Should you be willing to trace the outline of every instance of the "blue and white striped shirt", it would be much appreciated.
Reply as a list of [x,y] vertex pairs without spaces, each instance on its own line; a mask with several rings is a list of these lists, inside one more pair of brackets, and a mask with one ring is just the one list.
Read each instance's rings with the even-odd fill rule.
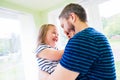
[[[53,72],[54,72],[55,68],[59,62],[60,61],[55,61],[42,58],[37,58],[38,65],[40,70],[44,71],[50,74]],[[39,46],[35,51],[36,54],[40,53],[41,51],[47,48],[52,48],[51,46],[42,44],[40,45]],[[53,48],[55,49],[57,50],[57,48]]]
[[60,64],[64,67],[72,71],[74,71],[80,73],[76,80],[116,80],[116,75],[114,61],[112,50],[109,44],[107,39],[106,38],[103,34],[96,31],[95,29],[91,28],[86,28],[86,29],[82,31],[77,33],[77,34],[71,38],[66,46],[65,51],[63,55],[61,61],[60,59]]

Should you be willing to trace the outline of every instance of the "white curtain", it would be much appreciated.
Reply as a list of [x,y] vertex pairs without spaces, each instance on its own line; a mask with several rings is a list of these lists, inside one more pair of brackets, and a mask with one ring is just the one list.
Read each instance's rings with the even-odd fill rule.
[[[38,69],[37,64],[36,62],[34,52],[33,54],[34,50],[36,41],[36,35],[37,37],[36,32],[36,31],[34,19],[32,15],[27,13],[21,12],[20,12],[13,10],[2,8],[0,8],[0,17],[4,17],[16,19],[20,21],[20,32],[21,30],[20,34],[21,36],[20,35],[21,45],[21,51],[22,55],[23,63],[24,68],[25,80],[38,80]],[[10,26],[9,26],[8,29],[12,27]]]

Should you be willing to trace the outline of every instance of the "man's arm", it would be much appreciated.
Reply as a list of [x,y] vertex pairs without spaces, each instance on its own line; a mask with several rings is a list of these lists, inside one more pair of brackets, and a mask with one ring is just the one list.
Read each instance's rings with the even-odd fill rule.
[[48,80],[75,80],[76,78],[79,74],[79,73],[71,71],[63,67],[59,64],[58,65],[53,73],[49,76]]

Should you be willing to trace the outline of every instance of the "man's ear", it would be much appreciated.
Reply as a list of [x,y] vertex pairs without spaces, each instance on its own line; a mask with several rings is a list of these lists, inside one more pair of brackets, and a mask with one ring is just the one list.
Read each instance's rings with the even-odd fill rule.
[[73,23],[76,21],[76,17],[75,13],[70,13],[70,17],[69,18],[72,24]]

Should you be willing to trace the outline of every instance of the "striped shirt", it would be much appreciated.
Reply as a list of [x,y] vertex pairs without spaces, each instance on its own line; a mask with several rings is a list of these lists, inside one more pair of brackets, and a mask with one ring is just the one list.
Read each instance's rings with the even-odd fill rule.
[[98,32],[94,29],[89,27],[82,31],[77,33],[73,38],[71,38],[66,46],[65,51],[61,60],[60,59],[60,64],[64,67],[72,71],[74,71],[80,73],[76,79],[77,80],[116,80],[116,74],[115,70],[113,54],[110,46],[107,39],[103,34]]
[[[44,71],[50,74],[53,72],[54,72],[55,68],[59,62],[60,61],[55,61],[42,58],[37,58],[38,65],[40,70]],[[45,45],[39,45],[39,46],[35,51],[36,55],[42,51],[43,50],[47,48],[52,48],[51,46]],[[57,48],[53,48],[55,49],[57,50]]]

